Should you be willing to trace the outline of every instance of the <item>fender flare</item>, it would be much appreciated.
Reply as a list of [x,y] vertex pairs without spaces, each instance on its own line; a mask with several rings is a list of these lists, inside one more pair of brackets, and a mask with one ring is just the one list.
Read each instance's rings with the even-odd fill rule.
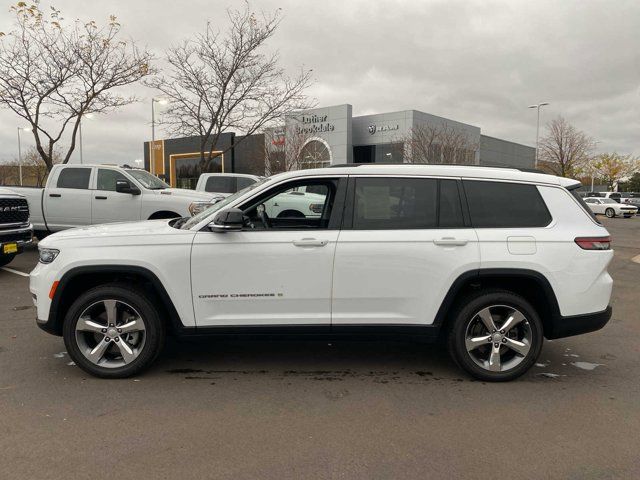
[[162,283],[154,273],[147,268],[138,266],[122,264],[111,264],[107,265],[96,265],[75,267],[66,272],[62,277],[59,282],[50,306],[47,324],[41,325],[42,328],[50,333],[61,335],[64,320],[63,316],[59,314],[65,290],[72,281],[77,277],[81,275],[92,274],[116,274],[121,273],[125,275],[132,274],[139,276],[150,282],[167,311],[170,329],[175,332],[185,328],[170,297],[167,292]]
[[453,305],[458,295],[466,284],[471,281],[476,280],[480,282],[485,279],[511,277],[532,280],[538,284],[548,302],[552,315],[552,320],[555,320],[561,316],[559,307],[555,293],[547,277],[538,271],[528,269],[510,268],[481,268],[462,273],[452,284],[444,298],[434,320],[433,325],[442,326],[448,313]]

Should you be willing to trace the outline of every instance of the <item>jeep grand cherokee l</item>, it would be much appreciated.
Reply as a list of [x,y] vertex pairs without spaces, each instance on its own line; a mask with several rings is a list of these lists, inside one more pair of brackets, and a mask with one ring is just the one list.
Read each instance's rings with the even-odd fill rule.
[[[318,169],[283,173],[255,183],[193,217],[77,228],[51,235],[40,243],[40,262],[31,274],[30,287],[37,309],[37,324],[44,330],[63,337],[69,355],[83,370],[100,377],[128,377],[148,367],[161,351],[165,334],[277,334],[300,333],[401,336],[412,339],[445,340],[455,362],[473,377],[493,381],[512,380],[525,372],[535,363],[545,338],[552,339],[598,330],[609,321],[612,279],[606,270],[613,256],[609,235],[573,192],[580,184],[570,179],[509,169],[434,165],[372,165]],[[301,186],[324,198],[318,216],[270,217],[264,205]]]

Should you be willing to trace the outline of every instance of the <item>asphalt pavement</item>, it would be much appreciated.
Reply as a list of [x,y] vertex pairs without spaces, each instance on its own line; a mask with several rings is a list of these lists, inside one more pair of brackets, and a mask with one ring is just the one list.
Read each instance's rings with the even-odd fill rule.
[[[501,385],[473,381],[453,365],[443,347],[407,343],[339,341],[331,342],[293,341],[169,340],[164,352],[151,370],[134,379],[102,380],[88,376],[71,362],[61,339],[38,330],[26,277],[2,268],[0,274],[0,479],[118,479],[139,478],[168,479],[403,479],[414,478],[597,479],[640,478],[640,262],[640,216],[632,219],[602,219],[613,235],[615,255],[610,271],[614,279],[613,320],[600,332],[545,343],[538,365],[519,380]],[[27,274],[38,260],[35,250],[17,257],[8,267]]]

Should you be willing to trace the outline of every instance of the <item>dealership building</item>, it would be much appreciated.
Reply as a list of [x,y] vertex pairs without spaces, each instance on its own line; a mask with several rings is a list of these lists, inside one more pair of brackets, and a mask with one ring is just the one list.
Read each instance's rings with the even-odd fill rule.
[[298,112],[286,117],[283,126],[267,129],[263,133],[247,136],[237,135],[231,132],[222,134],[213,148],[207,144],[207,149],[215,152],[213,161],[200,162],[200,137],[190,137],[160,140],[144,143],[145,168],[155,174],[163,176],[173,187],[194,188],[199,174],[207,172],[233,172],[263,175],[285,170],[310,168],[349,163],[449,163],[522,168],[534,168],[536,148],[481,134],[480,127],[414,110],[358,116],[352,116],[352,105],[344,104]]

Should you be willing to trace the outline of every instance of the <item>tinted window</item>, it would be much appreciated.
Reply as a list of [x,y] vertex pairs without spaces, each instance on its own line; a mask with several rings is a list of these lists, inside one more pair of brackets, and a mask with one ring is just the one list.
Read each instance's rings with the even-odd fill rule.
[[405,178],[357,178],[355,188],[353,229],[414,229],[435,228],[437,224],[437,212],[436,208],[437,192],[437,180],[433,179]]
[[115,170],[105,169],[99,169],[97,177],[97,190],[110,191],[116,191],[116,181],[121,180],[128,181],[128,179],[121,173]]
[[237,191],[236,184],[236,178],[234,177],[213,176],[208,178],[205,187],[205,191],[209,192],[224,193],[234,193]]
[[57,188],[84,189],[88,189],[91,170],[90,168],[63,168],[58,177],[57,184]]
[[463,181],[468,203],[472,225],[477,228],[507,228],[530,227],[544,227],[550,223],[551,217],[541,196],[536,186],[532,185],[500,182],[474,181]]
[[440,180],[439,214],[439,228],[460,228],[464,227],[462,209],[458,189],[457,182],[453,180]]
[[245,177],[236,177],[236,191],[244,188],[256,182],[255,181],[255,180],[251,178]]

